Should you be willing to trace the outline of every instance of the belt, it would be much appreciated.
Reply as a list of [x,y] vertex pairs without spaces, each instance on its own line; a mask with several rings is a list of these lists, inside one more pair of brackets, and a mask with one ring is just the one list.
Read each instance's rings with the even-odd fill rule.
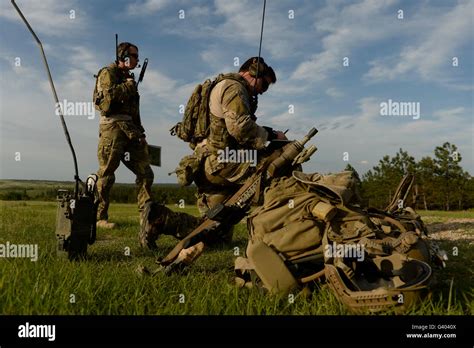
[[118,121],[133,121],[132,116],[124,114],[115,114],[113,115],[109,115],[107,116],[101,115],[100,120],[100,124],[109,124]]

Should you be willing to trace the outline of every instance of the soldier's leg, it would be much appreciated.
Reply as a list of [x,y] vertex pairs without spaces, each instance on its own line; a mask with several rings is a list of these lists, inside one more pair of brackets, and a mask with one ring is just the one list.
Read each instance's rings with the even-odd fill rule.
[[[213,206],[219,203],[221,203],[230,196],[232,192],[225,191],[227,192],[213,193],[198,193],[197,205],[201,216],[205,216],[208,210]],[[227,244],[232,241],[233,233],[233,226],[222,226],[213,233],[206,236],[206,244],[210,245],[217,245],[223,243]]]
[[182,239],[188,235],[192,230],[199,225],[202,219],[183,212],[175,212],[163,205],[155,202],[146,202],[143,214],[143,223],[141,228],[139,237],[141,245],[146,246],[151,249],[156,249],[156,241],[161,234],[172,235],[179,239]]
[[120,129],[119,129],[112,124],[110,125],[101,125],[99,138],[98,151],[98,155],[99,169],[97,173],[98,177],[97,187],[99,200],[98,215],[98,220],[108,220],[109,195],[112,187],[115,181],[115,177],[114,173],[120,164],[120,160],[123,154],[127,139],[124,136]]
[[154,174],[151,168],[148,154],[147,145],[142,145],[136,142],[132,142],[126,147],[126,152],[122,160],[125,165],[136,175],[136,184],[138,188],[138,194],[137,199],[138,203],[138,207],[140,214],[143,212],[144,207],[147,202],[152,201],[152,186],[154,178]]
[[[249,163],[225,163],[224,167],[219,161],[217,157],[210,155],[205,161],[197,183],[199,190],[197,204],[201,215],[205,215],[208,210],[215,205],[222,202],[235,193],[248,177],[252,175],[255,170]],[[231,243],[233,235],[233,226],[222,226],[211,236],[210,234],[208,244]],[[221,168],[216,171],[215,168]]]

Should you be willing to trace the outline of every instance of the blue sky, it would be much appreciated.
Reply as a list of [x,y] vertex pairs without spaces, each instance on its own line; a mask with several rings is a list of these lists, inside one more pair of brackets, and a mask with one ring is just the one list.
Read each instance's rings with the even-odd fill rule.
[[[267,0],[262,56],[276,70],[278,81],[259,100],[258,123],[289,131],[289,138],[299,138],[314,125],[321,130],[312,142],[320,149],[305,166],[305,171],[332,172],[342,170],[349,162],[362,174],[373,167],[386,154],[393,155],[402,147],[418,160],[425,156],[433,156],[434,148],[446,141],[456,144],[463,158],[460,165],[474,175],[473,119],[474,1],[403,1],[391,0],[333,1]],[[60,99],[76,102],[90,101],[95,81],[93,74],[114,59],[114,34],[118,32],[120,41],[131,41],[139,46],[141,59],[149,57],[148,73],[140,86],[142,121],[147,131],[149,143],[162,146],[163,168],[154,167],[156,182],[176,182],[175,177],[167,175],[190,150],[185,143],[169,135],[168,130],[183,116],[178,112],[180,104],[185,104],[195,85],[221,72],[235,71],[234,61],[236,56],[242,64],[248,57],[257,55],[262,1],[226,0],[204,1],[178,0],[113,1],[44,0],[40,1],[18,0],[18,4],[43,42]],[[0,4],[0,71],[2,79],[0,99],[1,132],[0,153],[0,178],[73,180],[72,160],[62,132],[38,48],[8,0]],[[97,170],[98,114],[93,120],[83,116],[65,116],[77,154],[81,178]],[[380,116],[380,104],[389,100],[420,103],[421,114],[419,120],[409,116]],[[134,176],[122,164],[117,173],[117,182],[134,182]],[[343,67],[343,57],[349,57],[349,66]],[[21,58],[21,66],[15,66],[15,57]],[[457,57],[459,64],[453,68],[453,57]],[[21,161],[15,161],[16,152],[21,153]],[[349,161],[344,161],[344,152],[349,153]],[[180,10],[184,10],[184,19],[179,18]],[[403,10],[403,19],[398,18],[399,10]],[[294,113],[289,113],[289,105],[293,105]],[[70,18],[72,9],[76,18]]]

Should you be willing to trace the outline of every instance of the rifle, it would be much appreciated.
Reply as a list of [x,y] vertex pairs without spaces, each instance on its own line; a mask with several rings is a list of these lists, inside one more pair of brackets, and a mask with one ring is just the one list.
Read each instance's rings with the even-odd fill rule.
[[138,84],[143,80],[145,72],[146,72],[146,70],[148,63],[148,58],[145,58],[145,59],[142,66],[139,76],[138,83],[137,81],[137,86],[138,88]]
[[259,194],[262,185],[262,181],[268,181],[280,175],[290,167],[306,162],[317,149],[314,145],[308,148],[303,147],[318,131],[316,128],[312,128],[302,140],[287,142],[282,147],[272,150],[277,146],[275,141],[271,143],[266,150],[270,150],[268,156],[260,162],[255,173],[247,179],[238,191],[223,202],[214,206],[207,212],[206,216],[200,225],[193,230],[190,234],[180,241],[160,263],[165,269],[165,273],[171,272],[180,262],[177,257],[181,250],[188,248],[202,241],[207,234],[215,230],[222,225],[233,225],[239,222],[246,214],[250,208],[251,204]]

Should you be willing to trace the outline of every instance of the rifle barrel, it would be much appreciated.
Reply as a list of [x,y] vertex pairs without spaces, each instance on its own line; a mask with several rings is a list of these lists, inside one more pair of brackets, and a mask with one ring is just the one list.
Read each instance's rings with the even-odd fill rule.
[[312,128],[311,128],[307,135],[303,138],[300,142],[301,145],[305,145],[310,139],[318,133],[318,130],[314,127]]

